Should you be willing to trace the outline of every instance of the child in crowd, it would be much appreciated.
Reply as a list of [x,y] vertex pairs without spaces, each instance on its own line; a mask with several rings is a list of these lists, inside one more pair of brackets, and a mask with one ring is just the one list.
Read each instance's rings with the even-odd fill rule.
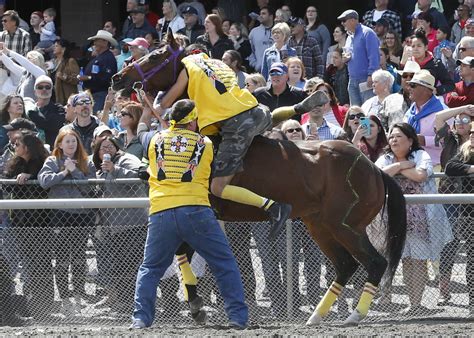
[[40,25],[41,28],[40,41],[35,47],[35,49],[46,49],[52,46],[56,40],[56,36],[55,32],[56,32],[54,20],[56,16],[56,10],[52,8],[49,8],[43,11],[43,17],[44,21]]

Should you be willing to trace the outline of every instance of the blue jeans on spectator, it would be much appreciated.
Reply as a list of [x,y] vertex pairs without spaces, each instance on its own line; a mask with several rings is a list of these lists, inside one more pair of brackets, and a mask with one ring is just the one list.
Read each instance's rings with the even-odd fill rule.
[[95,113],[103,109],[105,101],[105,99],[107,95],[107,91],[99,91],[101,92],[96,92],[92,94],[94,101],[93,112]]
[[375,95],[373,92],[372,88],[366,91],[361,92],[359,87],[359,83],[360,84],[367,81],[367,78],[360,79],[350,78],[352,77],[349,78],[348,89],[349,97],[351,106],[355,105],[360,106],[367,100]]
[[136,282],[134,318],[142,320],[146,326],[151,326],[155,315],[155,306],[157,287],[166,270],[172,262],[175,252],[182,243],[186,242],[205,259],[215,277],[224,301],[224,306],[230,321],[240,326],[246,326],[248,319],[248,309],[244,299],[244,292],[241,278],[235,258],[230,249],[228,242],[211,209],[205,206],[183,206],[156,213],[150,216],[143,262],[139,269]]

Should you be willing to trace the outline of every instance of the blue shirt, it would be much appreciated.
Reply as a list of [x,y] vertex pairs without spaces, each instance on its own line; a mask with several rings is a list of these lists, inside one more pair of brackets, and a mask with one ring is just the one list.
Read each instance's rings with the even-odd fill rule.
[[380,59],[379,50],[380,42],[374,31],[370,28],[362,24],[358,24],[354,34],[349,34],[346,41],[345,49],[352,54],[348,63],[349,77],[355,79],[365,79],[369,76],[376,70],[380,68]]

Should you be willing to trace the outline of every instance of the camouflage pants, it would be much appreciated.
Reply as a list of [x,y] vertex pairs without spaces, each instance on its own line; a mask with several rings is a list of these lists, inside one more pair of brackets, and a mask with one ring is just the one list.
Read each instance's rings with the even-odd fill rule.
[[243,160],[254,137],[261,134],[272,127],[271,113],[267,107],[259,104],[257,107],[243,112],[223,122],[222,121],[220,134],[222,138],[214,163],[215,167],[214,177],[218,177],[228,176],[243,170]]

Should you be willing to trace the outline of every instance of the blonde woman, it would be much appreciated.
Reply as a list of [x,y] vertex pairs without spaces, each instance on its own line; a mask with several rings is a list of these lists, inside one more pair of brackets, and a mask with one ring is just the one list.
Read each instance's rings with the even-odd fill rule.
[[265,79],[269,80],[269,71],[273,63],[280,62],[285,62],[289,57],[293,57],[297,56],[296,50],[293,48],[286,45],[290,37],[291,33],[290,27],[285,23],[278,23],[273,26],[272,31],[272,36],[274,43],[273,45],[265,50],[262,63],[261,73]]
[[168,31],[168,29],[171,29],[173,33],[177,32],[181,29],[185,27],[184,19],[179,15],[176,3],[172,0],[164,0],[162,7],[163,17],[159,19],[157,24],[156,29],[159,34],[160,41],[162,40]]

